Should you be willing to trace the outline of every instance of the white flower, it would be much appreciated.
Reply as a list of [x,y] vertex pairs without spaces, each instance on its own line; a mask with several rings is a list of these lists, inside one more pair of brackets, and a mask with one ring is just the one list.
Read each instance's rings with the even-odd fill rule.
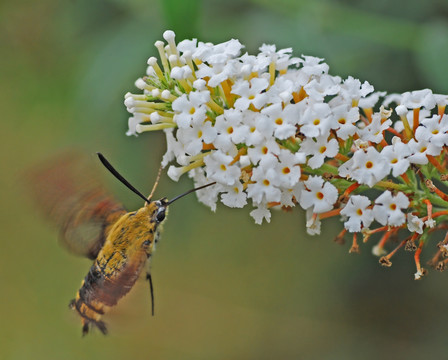
[[328,72],[329,68],[328,64],[324,63],[320,63],[325,60],[317,57],[309,56],[302,56],[303,60],[302,61],[302,67],[298,71],[294,73],[290,73],[290,75],[294,74],[294,81],[297,85],[304,86],[309,82],[311,78],[315,76],[319,76]]
[[247,194],[254,202],[259,204],[263,203],[274,202],[279,202],[281,198],[281,191],[277,186],[279,181],[278,176],[276,172],[273,168],[263,168],[261,165],[253,169],[251,180],[256,183],[250,183],[247,187]]
[[304,183],[307,189],[303,189],[300,199],[300,204],[302,208],[307,209],[312,208],[314,213],[320,213],[325,212],[331,210],[338,197],[338,192],[335,186],[328,182],[325,182],[323,178],[319,176],[310,176]]
[[409,205],[409,200],[405,194],[399,191],[394,197],[388,189],[376,199],[375,204],[373,208],[373,213],[376,219],[379,223],[383,225],[398,226],[402,225],[405,221],[405,215],[402,211],[402,209],[407,209]]
[[261,53],[257,54],[257,56],[251,55],[250,56],[247,52],[238,58],[242,64],[240,71],[243,77],[249,76],[252,72],[258,72],[262,73],[265,72],[270,63],[270,58]]
[[235,184],[239,179],[241,172],[239,168],[236,164],[230,165],[233,160],[232,156],[226,154],[219,150],[218,150],[209,155],[204,158],[208,178],[219,183],[231,186]]
[[190,155],[196,155],[200,153],[203,147],[203,143],[208,144],[212,143],[215,139],[217,135],[217,132],[210,121],[205,121],[204,123],[199,125],[195,124],[188,128],[179,128],[177,132],[177,137],[182,144],[184,144],[185,152]]
[[436,104],[436,100],[431,90],[429,89],[424,89],[416,91],[402,93],[401,104],[405,106],[409,109],[414,109],[423,107],[430,111]]
[[173,101],[172,106],[173,110],[177,113],[174,116],[174,120],[180,128],[185,128],[189,127],[192,123],[197,124],[201,124],[206,118],[206,114],[207,108],[205,105],[210,99],[210,93],[207,91],[196,91],[194,92],[190,92],[188,96],[184,94]]
[[235,102],[234,107],[239,110],[247,110],[252,103],[256,109],[260,109],[266,103],[267,97],[266,93],[262,92],[268,87],[269,83],[267,79],[254,77],[250,81],[244,80],[240,80],[235,83],[232,87],[232,93],[241,96]]
[[302,182],[298,182],[294,187],[285,189],[282,190],[281,199],[281,204],[285,206],[294,207],[299,200],[300,200],[301,193],[304,188],[304,186]]
[[408,144],[403,143],[399,138],[393,138],[398,140],[393,142],[393,145],[389,145],[384,147],[381,152],[381,156],[387,161],[392,169],[392,174],[395,178],[406,172],[410,165],[410,161],[406,158],[411,154]]
[[328,104],[324,103],[311,103],[305,110],[302,117],[300,118],[299,123],[301,126],[300,130],[306,137],[328,136],[331,128],[332,123],[331,110]]
[[427,140],[432,144],[438,147],[442,147],[448,144],[448,117],[445,113],[442,117],[439,115],[435,115],[429,118],[422,119],[421,124],[416,130],[416,138]]
[[278,182],[280,186],[288,189],[294,187],[299,181],[301,174],[301,169],[299,165],[306,161],[305,154],[300,152],[292,153],[289,151],[281,148],[278,158],[279,161],[276,165],[276,172],[279,178]]
[[341,77],[335,77],[328,75],[322,75],[321,77],[312,79],[309,83],[304,86],[304,89],[311,99],[318,102],[322,102],[326,96],[334,95],[338,93],[340,89]]
[[[408,159],[411,163],[423,165],[428,163],[427,155],[437,156],[442,152],[442,147],[437,146],[429,141],[422,138],[418,138],[416,133],[416,139],[411,139],[408,144],[411,154]],[[423,135],[421,132],[419,135]]]
[[[216,185],[207,187],[206,189],[199,190],[195,192],[197,197],[199,201],[209,207],[212,211],[216,211],[216,204],[218,199],[218,195],[221,188],[217,183]],[[206,176],[203,168],[195,168],[188,173],[188,176],[194,179],[195,187],[199,187],[203,185],[209,184],[212,180]]]
[[374,219],[372,210],[367,208],[371,205],[371,201],[365,196],[359,195],[352,195],[344,208],[341,210],[341,214],[346,216],[349,218],[344,224],[345,228],[350,232],[360,232],[362,227],[361,228],[361,224],[364,228],[368,228]]
[[282,103],[289,104],[293,97],[292,93],[295,91],[296,86],[293,81],[282,76],[276,78],[274,83],[266,92],[268,98],[267,102],[273,104],[278,103]]
[[[260,130],[262,130],[265,137],[270,137],[273,135],[279,139],[286,139],[290,137],[295,135],[296,131],[295,123],[297,124],[299,111],[296,104],[289,104],[283,109],[281,102],[267,107],[260,112],[267,117],[260,121],[263,121],[260,125]],[[263,127],[262,124],[266,124]]]
[[287,48],[276,51],[275,45],[268,45],[264,44],[259,48],[260,52],[260,57],[268,59],[276,65],[275,69],[278,71],[287,69],[289,65],[295,64],[299,62],[300,60],[296,58],[291,58],[292,48]]
[[175,157],[180,165],[187,165],[188,162],[181,162],[178,160],[186,157],[185,151],[181,143],[177,141],[173,134],[174,128],[164,130],[166,136],[167,150],[163,157],[161,165],[165,168]]
[[256,166],[259,162],[262,167],[268,168],[276,165],[277,161],[277,156],[280,152],[280,148],[276,141],[272,139],[267,140],[263,143],[254,147],[248,149],[248,155],[252,163]]
[[361,108],[366,109],[373,108],[378,101],[380,97],[384,97],[386,94],[386,92],[374,92],[367,96],[360,99],[358,105]]
[[320,235],[321,231],[321,222],[318,216],[316,216],[316,213],[313,213],[312,208],[310,208],[306,210],[306,230],[309,235]]
[[243,117],[241,111],[234,109],[225,109],[224,114],[216,117],[215,128],[218,134],[214,143],[215,147],[224,151],[228,151],[234,144],[238,144],[244,142],[249,130],[248,126],[242,123]]
[[392,123],[390,119],[383,121],[380,113],[375,113],[372,117],[372,121],[363,129],[359,130],[358,133],[361,139],[365,141],[370,141],[376,143],[380,143],[384,138],[384,131],[389,128]]
[[127,136],[133,135],[137,136],[137,129],[136,129],[138,125],[145,121],[149,121],[150,117],[146,114],[136,113],[135,112],[133,116],[128,119],[128,130],[126,133]]
[[345,163],[339,169],[339,174],[344,177],[347,176],[356,180],[361,184],[365,184],[371,187],[384,178],[390,171],[390,165],[374,147],[368,147],[367,150],[360,149],[355,152],[352,158]]
[[249,146],[258,145],[262,143],[266,139],[260,128],[260,118],[264,116],[259,113],[251,111],[244,111],[242,120],[245,125],[247,125],[247,128],[243,128],[247,131],[244,135],[245,139],[245,144]]
[[240,208],[244,207],[247,203],[247,194],[243,190],[243,185],[238,181],[232,186],[225,186],[221,185],[221,190],[220,188],[221,195],[221,199],[222,203],[229,207],[234,208]]
[[436,224],[436,221],[434,219],[430,218],[429,218],[424,222],[426,223],[424,223],[426,227],[430,228],[434,228]]
[[448,103],[448,95],[438,94],[433,94],[435,98],[436,104],[441,107],[443,107],[447,105]]
[[422,234],[423,232],[423,226],[424,224],[422,220],[416,216],[411,213],[407,213],[407,226],[409,231],[412,232],[417,232],[418,234]]
[[261,204],[257,204],[257,208],[251,211],[250,214],[254,219],[256,224],[262,224],[264,218],[265,221],[269,223],[270,222],[271,214],[269,210],[267,209],[266,205]]
[[356,79],[350,76],[341,84],[340,96],[345,100],[351,102],[355,106],[357,106],[359,101],[362,97],[366,97],[370,93],[374,91],[373,86],[366,81],[362,84],[361,84],[360,80]]
[[[196,72],[196,76],[201,79],[208,78],[207,85],[213,88],[217,86],[222,82],[226,80],[233,75],[235,71],[234,67],[234,63],[230,62],[226,63],[216,63],[212,66],[204,62],[198,65],[198,69]],[[227,57],[223,56],[223,60]]]
[[333,117],[332,124],[333,122],[332,128],[337,129],[337,136],[344,140],[355,134],[358,129],[358,127],[354,125],[359,119],[360,116],[358,107],[352,107],[344,103],[332,109]]
[[304,152],[307,155],[313,155],[308,161],[308,165],[313,169],[317,169],[324,163],[325,157],[334,157],[338,153],[339,149],[339,145],[337,139],[332,139],[328,140],[328,136],[317,136],[315,141],[311,138],[305,138],[301,145],[300,150]]
[[418,270],[414,275],[414,279],[416,280],[420,280],[424,275],[423,271],[422,270]]
[[393,93],[391,94],[386,95],[384,100],[381,104],[388,108],[391,103],[400,104],[401,104],[402,94]]

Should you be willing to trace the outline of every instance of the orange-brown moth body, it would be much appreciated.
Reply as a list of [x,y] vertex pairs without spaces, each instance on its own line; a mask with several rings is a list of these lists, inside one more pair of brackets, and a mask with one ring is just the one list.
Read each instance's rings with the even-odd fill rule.
[[104,243],[74,300],[69,304],[81,315],[83,327],[83,334],[87,333],[91,324],[99,328],[104,334],[108,331],[101,317],[109,308],[117,304],[118,300],[130,291],[144,269],[148,259],[151,255],[154,247],[160,236],[160,226],[167,214],[167,198],[159,200],[151,202],[147,205],[136,211],[123,214],[111,227]]

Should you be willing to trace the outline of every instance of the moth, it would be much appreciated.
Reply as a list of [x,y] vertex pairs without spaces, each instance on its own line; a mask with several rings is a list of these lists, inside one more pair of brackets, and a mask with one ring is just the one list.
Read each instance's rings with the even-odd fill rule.
[[106,325],[102,320],[102,316],[132,289],[137,280],[145,270],[150,287],[152,306],[152,311],[154,315],[154,300],[149,261],[155,246],[160,238],[161,226],[167,216],[168,208],[173,202],[186,195],[214,184],[210,183],[190,190],[170,200],[163,198],[153,201],[152,197],[159,180],[161,168],[150,195],[146,197],[125,179],[108,161],[102,154],[98,153],[99,160],[119,181],[145,201],[144,206],[136,211],[127,212],[121,204],[116,201],[95,182],[95,177],[81,165],[76,156],[64,157],[49,167],[32,176],[36,196],[43,209],[59,228],[62,242],[71,252],[92,259],[93,263],[74,299],[70,303],[70,307],[80,315],[82,324],[82,334],[86,335],[93,325],[104,334],[108,334]]

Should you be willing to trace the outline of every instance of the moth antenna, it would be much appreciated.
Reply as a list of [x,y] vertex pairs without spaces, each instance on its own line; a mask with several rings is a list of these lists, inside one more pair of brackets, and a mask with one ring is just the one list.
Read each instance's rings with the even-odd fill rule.
[[162,164],[159,168],[157,176],[154,184],[150,194],[146,200],[145,206],[146,205],[148,205],[151,201],[153,195],[158,185],[161,175],[163,168]]
[[116,178],[132,191],[139,196],[146,202],[147,198],[139,191],[124,178],[109,162],[101,153],[97,152],[97,154],[101,162]]
[[172,199],[166,204],[167,206],[171,204],[175,201],[191,193],[202,189],[212,185],[216,184],[216,182],[212,182],[212,183],[207,184],[190,190],[184,193],[177,196]]

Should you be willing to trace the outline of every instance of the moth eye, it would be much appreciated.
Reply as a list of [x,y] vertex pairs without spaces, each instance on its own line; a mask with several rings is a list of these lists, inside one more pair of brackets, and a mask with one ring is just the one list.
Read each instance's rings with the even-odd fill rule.
[[158,211],[156,215],[156,221],[160,223],[161,222],[165,219],[165,208],[161,208],[159,209],[158,210]]

